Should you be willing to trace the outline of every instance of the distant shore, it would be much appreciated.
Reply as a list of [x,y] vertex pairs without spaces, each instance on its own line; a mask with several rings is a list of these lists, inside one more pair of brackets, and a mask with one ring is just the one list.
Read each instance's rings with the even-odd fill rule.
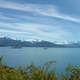
[[80,48],[80,43],[75,43],[61,44],[57,44],[53,42],[52,44],[52,42],[41,40],[43,41],[27,41],[15,40],[8,38],[7,38],[3,37],[5,38],[0,38],[0,47],[9,47],[16,48],[29,47],[36,47],[36,48],[40,47],[45,48]]

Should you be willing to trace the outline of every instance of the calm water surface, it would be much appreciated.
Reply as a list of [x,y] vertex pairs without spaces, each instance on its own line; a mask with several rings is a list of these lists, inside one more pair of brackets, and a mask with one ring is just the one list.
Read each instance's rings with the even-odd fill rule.
[[22,65],[25,66],[27,64],[34,63],[41,66],[48,61],[54,60],[55,62],[56,60],[56,64],[54,64],[54,69],[58,72],[62,72],[68,64],[70,64],[78,66],[80,63],[80,48],[50,48],[46,49],[40,48],[25,48],[17,49],[13,49],[9,47],[0,47],[0,56],[4,56],[4,59],[5,63],[6,63],[11,66],[15,67],[22,66]]

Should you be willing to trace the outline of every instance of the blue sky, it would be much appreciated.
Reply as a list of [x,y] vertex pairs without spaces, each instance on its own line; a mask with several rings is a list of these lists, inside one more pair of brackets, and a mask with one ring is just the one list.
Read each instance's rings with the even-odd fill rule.
[[55,41],[59,43],[63,42],[72,41],[80,41],[80,8],[80,0],[0,0],[0,37],[9,37],[14,39],[27,40],[40,40]]

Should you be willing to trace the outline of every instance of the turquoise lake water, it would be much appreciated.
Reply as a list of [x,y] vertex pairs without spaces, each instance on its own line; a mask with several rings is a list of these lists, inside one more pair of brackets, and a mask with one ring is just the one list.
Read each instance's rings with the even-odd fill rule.
[[4,56],[4,62],[9,65],[14,67],[25,66],[28,64],[29,64],[33,63],[39,66],[41,66],[48,61],[56,61],[56,62],[53,66],[55,71],[56,70],[58,72],[63,72],[69,63],[70,64],[71,64],[75,66],[79,66],[80,62],[80,48],[50,48],[46,49],[40,48],[25,48],[15,49],[8,47],[0,47],[0,56]]

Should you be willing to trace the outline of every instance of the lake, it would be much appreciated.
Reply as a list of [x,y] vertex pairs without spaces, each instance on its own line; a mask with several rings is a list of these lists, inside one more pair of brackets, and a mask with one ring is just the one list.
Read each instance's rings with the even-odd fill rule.
[[80,61],[80,48],[50,48],[46,49],[40,48],[31,48],[33,47],[27,48],[26,47],[24,48],[16,49],[8,47],[0,47],[0,56],[4,56],[4,59],[5,63],[9,65],[14,67],[25,66],[28,64],[34,63],[35,64],[39,66],[41,66],[48,61],[51,61],[52,60],[57,62],[53,65],[55,70],[57,70],[55,71],[59,73],[63,72],[63,69],[64,71],[68,64],[71,64],[75,66],[76,65],[77,67],[80,63],[79,59]]

